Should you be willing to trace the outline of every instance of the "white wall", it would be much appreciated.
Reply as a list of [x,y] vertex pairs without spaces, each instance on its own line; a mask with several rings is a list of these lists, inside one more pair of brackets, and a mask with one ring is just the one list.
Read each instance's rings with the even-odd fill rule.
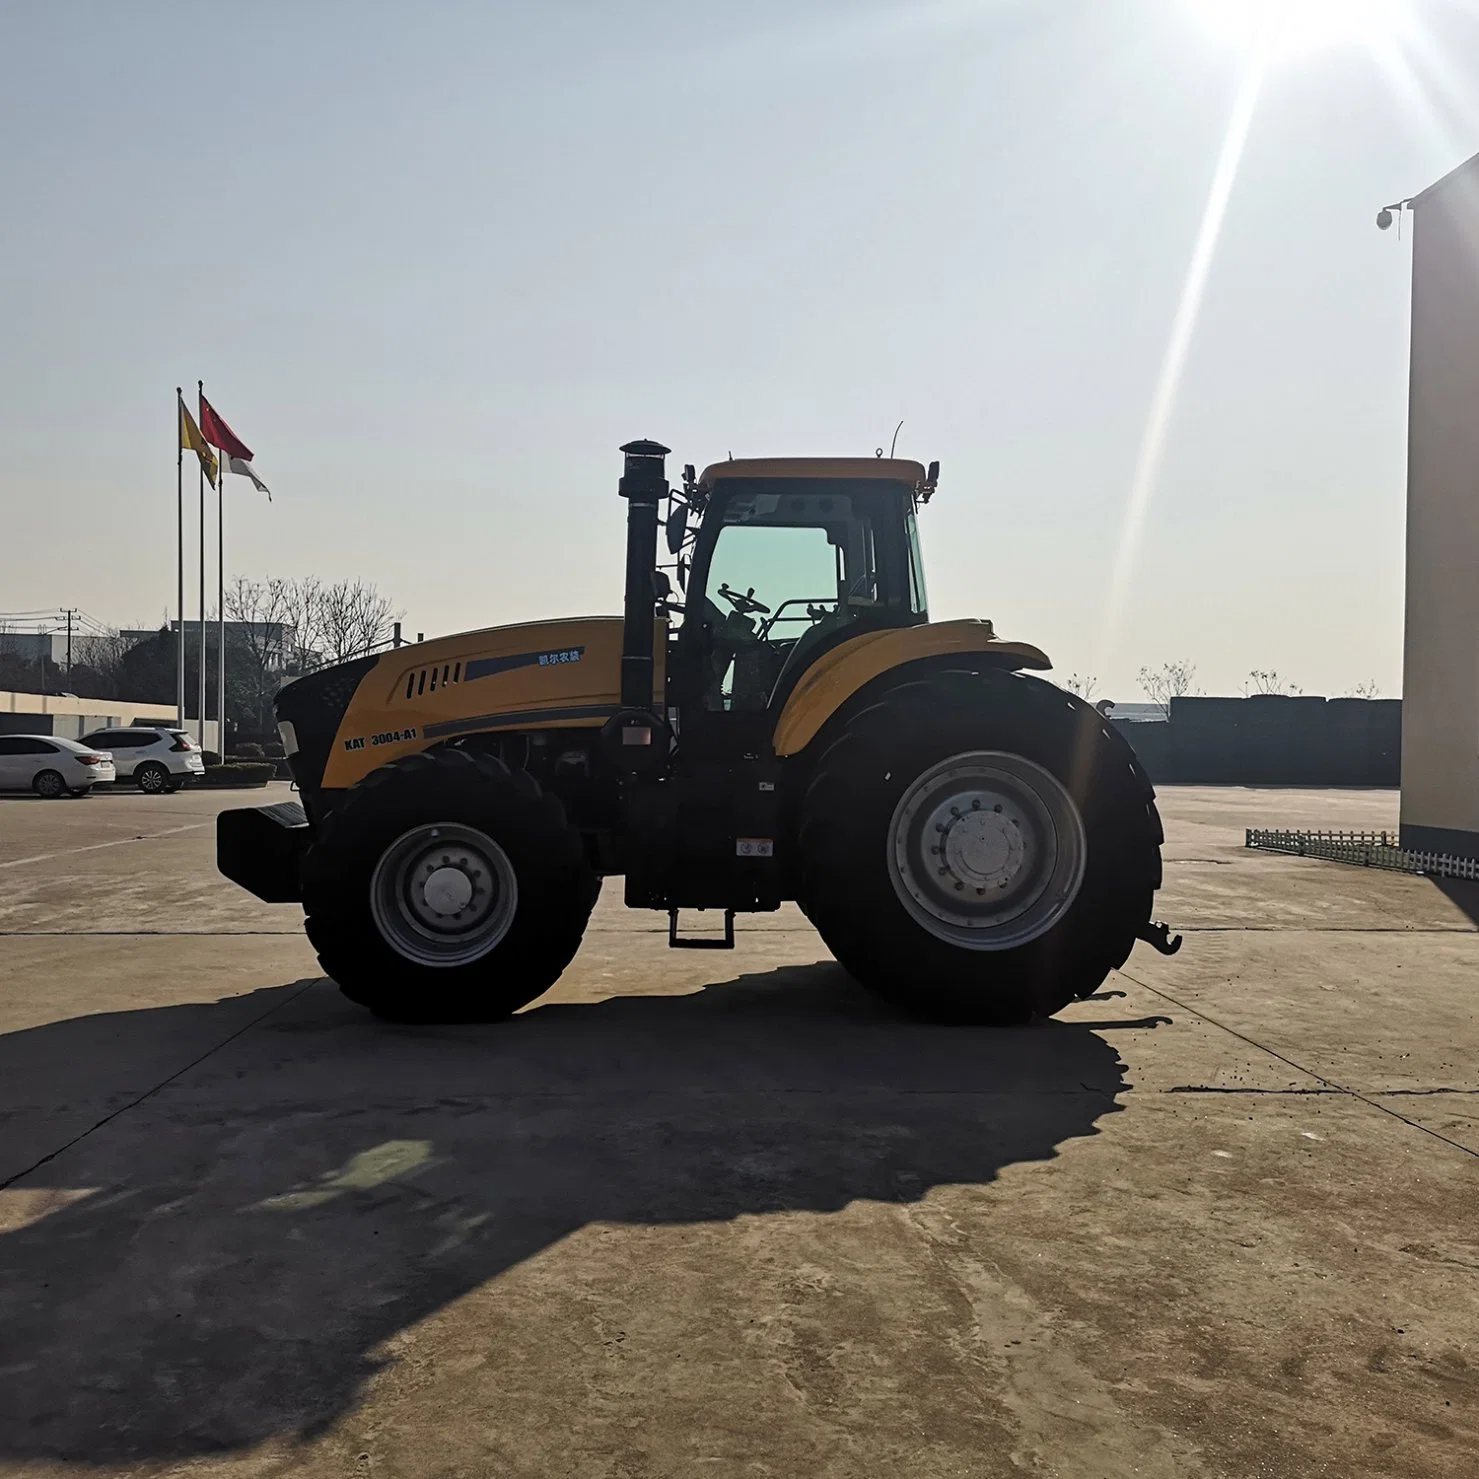
[[1479,857],[1479,161],[1476,157],[1414,203],[1413,292],[1401,821],[1404,846]]
[[[0,691],[0,714],[15,717],[5,726],[6,732],[32,732],[76,739],[99,728],[131,726],[135,720],[174,725],[176,713],[174,706],[123,702],[114,700],[68,698],[60,696]],[[206,721],[205,748],[219,751],[217,721]],[[185,726],[193,736],[198,734],[198,721],[191,719]]]

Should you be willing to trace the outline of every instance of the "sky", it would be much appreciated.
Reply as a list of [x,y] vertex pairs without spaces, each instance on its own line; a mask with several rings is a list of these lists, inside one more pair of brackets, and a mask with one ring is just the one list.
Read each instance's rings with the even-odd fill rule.
[[1061,677],[1094,675],[1099,696],[1138,700],[1138,670],[1187,659],[1206,693],[1241,693],[1251,669],[1274,670],[1311,693],[1400,692],[1409,244],[1373,218],[1479,150],[1479,0],[1287,0],[1308,10],[1298,44],[1259,45],[1238,14],[1271,0],[672,0],[402,3],[264,0],[251,4],[0,3],[0,558],[0,612],[74,605],[119,627],[160,622],[176,597],[174,386],[197,381],[253,452],[274,501],[227,480],[227,573],[373,580],[428,635],[520,620],[620,610],[623,537],[619,443],[651,436],[674,448],[670,468],[747,455],[868,455],[899,431],[898,454],[942,463],[940,491],[921,517],[933,617],[988,616],[1002,635],[1042,646]]

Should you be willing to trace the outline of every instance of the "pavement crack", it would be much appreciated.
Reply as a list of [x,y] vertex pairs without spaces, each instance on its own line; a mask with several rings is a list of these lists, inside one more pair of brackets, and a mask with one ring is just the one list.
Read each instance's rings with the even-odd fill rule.
[[1121,969],[1121,974],[1143,989],[1280,1062],[1322,1085],[1327,1089],[1350,1097],[1417,1130],[1474,1159],[1479,1159],[1479,1151],[1414,1120],[1381,1102],[1379,1098],[1390,1091],[1361,1092],[1332,1080],[1246,1034],[1211,1016],[1188,1003],[1133,976]]
[[1347,1091],[1334,1087],[1296,1088],[1272,1088],[1202,1085],[1175,1085],[1161,1092],[1173,1094],[1205,1094],[1271,1096],[1328,1096],[1339,1097]]
[[1479,933],[1479,925],[1397,926],[1359,926],[1279,924],[1230,924],[1176,925],[1176,931],[1185,934],[1216,933],[1280,933],[1303,934],[1392,934],[1413,936]]
[[318,980],[307,980],[292,994],[279,1000],[178,1069],[119,1108],[105,1115],[92,1125],[20,1171],[0,1182],[0,1190],[5,1190],[63,1154],[100,1129],[143,1103],[271,1015],[294,1002],[313,986],[318,984]]
[[1433,1095],[1479,1095],[1479,1089],[1440,1086],[1429,1088],[1390,1089],[1371,1092],[1376,1097],[1421,1097]]
[[299,928],[290,930],[248,929],[234,930],[176,930],[162,929],[122,930],[0,930],[0,938],[83,938],[208,937],[269,936],[301,936],[304,932]]
[[72,848],[67,848],[49,853],[0,862],[0,869],[14,868],[50,860],[60,857],[109,848],[134,842],[159,838],[212,826],[214,822],[202,822],[186,824],[161,830],[155,833],[137,834]]

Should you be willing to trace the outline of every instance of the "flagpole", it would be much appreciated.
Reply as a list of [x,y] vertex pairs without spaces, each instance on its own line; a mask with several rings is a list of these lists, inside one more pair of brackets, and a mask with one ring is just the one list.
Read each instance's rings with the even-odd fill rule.
[[183,452],[184,448],[182,387],[177,387],[176,441],[177,445],[177,638],[177,725],[182,729],[185,725],[186,667],[183,491]]
[[[205,750],[206,699],[207,687],[206,665],[207,655],[206,620],[206,511],[204,466],[202,462],[199,477],[200,543],[199,548],[199,663],[198,686],[199,718],[199,741],[201,748]],[[198,393],[203,395],[203,381],[198,381]]]
[[218,738],[223,761],[226,753],[226,625],[224,609],[224,492],[225,456],[218,459],[217,482],[218,504],[218,674],[217,693],[219,733]]

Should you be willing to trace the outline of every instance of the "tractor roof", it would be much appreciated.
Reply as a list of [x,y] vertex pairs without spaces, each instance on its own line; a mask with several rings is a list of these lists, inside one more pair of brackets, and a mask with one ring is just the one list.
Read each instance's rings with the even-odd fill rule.
[[802,458],[766,458],[732,459],[706,467],[699,480],[700,486],[711,489],[721,482],[730,479],[761,480],[829,479],[882,481],[905,484],[914,489],[923,484],[927,475],[923,464],[913,460],[870,457],[833,458]]

